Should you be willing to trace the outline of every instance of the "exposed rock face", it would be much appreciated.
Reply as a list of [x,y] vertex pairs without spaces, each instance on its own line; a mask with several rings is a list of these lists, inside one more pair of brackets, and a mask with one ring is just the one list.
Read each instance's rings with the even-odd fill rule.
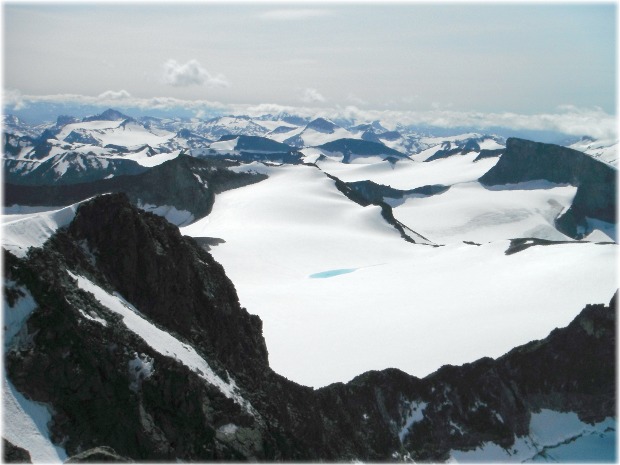
[[569,184],[577,186],[586,183],[608,183],[615,173],[613,168],[581,152],[557,145],[541,143],[515,138],[508,138],[506,145],[506,151],[495,166],[480,178],[480,182],[488,186],[503,184],[511,184],[536,180],[546,180],[550,182],[561,184]]
[[[241,309],[232,282],[227,278],[221,265],[191,239],[181,236],[177,228],[151,214],[139,215],[123,195],[101,196],[81,206],[67,233],[73,242],[85,241],[95,257],[97,270],[105,276],[109,284],[153,320],[183,336],[223,362],[225,366],[239,372],[248,373],[263,369],[268,365],[266,347],[262,338],[262,321]],[[180,282],[185,292],[179,293]]]
[[89,116],[82,119],[83,122],[96,121],[110,121],[129,120],[133,120],[128,116],[123,114],[116,110],[112,109],[107,109],[102,113],[98,115]]
[[595,219],[610,223],[616,223],[616,212],[617,170],[612,167],[581,152],[557,145],[540,143],[510,137],[507,141],[506,150],[496,165],[479,179],[482,184],[488,186],[520,183],[529,181],[542,180],[560,184],[568,184],[578,187],[576,195],[569,210],[556,220],[556,227],[562,232],[574,238],[579,239],[589,232],[586,218]]
[[263,180],[267,176],[260,174],[236,173],[227,169],[235,162],[198,159],[183,155],[153,168],[141,174],[132,176],[120,176],[109,179],[80,184],[61,186],[23,186],[4,183],[4,205],[43,205],[60,206],[75,203],[102,193],[123,192],[127,194],[133,203],[139,205],[150,204],[159,206],[166,205],[191,212],[195,217],[202,217],[209,213],[213,205],[215,194]]
[[388,147],[381,143],[365,140],[344,138],[320,145],[319,148],[329,152],[339,152],[343,154],[343,163],[348,163],[352,160],[357,157],[379,156],[386,157],[393,157],[396,159],[409,159],[406,155]]
[[4,463],[32,463],[32,461],[29,452],[13,444],[9,441],[2,437],[3,460],[1,461]]
[[505,151],[505,149],[484,149],[480,150],[479,154],[474,161],[475,162],[487,158],[492,158],[501,156]]
[[419,187],[414,189],[402,190],[379,184],[367,180],[345,183],[360,196],[358,203],[376,204],[385,201],[386,198],[395,199],[401,199],[405,196],[409,195],[430,196],[440,194],[448,190],[450,186],[438,185],[428,185]]
[[[63,445],[70,457],[101,446],[110,447],[118,457],[141,461],[239,461],[243,460],[294,461],[390,461],[407,457],[419,461],[447,460],[452,449],[472,449],[489,440],[508,448],[516,437],[527,435],[530,415],[542,408],[576,412],[583,421],[594,422],[615,414],[616,320],[615,298],[610,305],[590,305],[566,328],[553,331],[548,338],[519,347],[497,360],[484,359],[459,367],[446,366],[423,380],[394,369],[362,374],[347,384],[338,383],[316,390],[298,385],[270,370],[259,318],[240,307],[234,287],[222,269],[202,247],[159,217],[137,210],[122,193],[100,197],[83,204],[67,229],[59,231],[41,249],[32,249],[24,260],[5,252],[5,278],[16,285],[26,286],[38,305],[6,359],[6,370],[15,387],[32,399],[53,405],[52,440]],[[253,407],[248,409],[172,356],[162,355],[126,326],[122,318],[79,287],[67,270],[85,277],[109,292],[117,291],[143,315],[196,350],[223,379],[236,381],[238,394]],[[131,362],[147,359],[153,370],[138,378]],[[105,448],[99,457],[102,461],[112,453]],[[13,292],[9,301],[12,306],[19,297]]]
[[323,118],[317,118],[307,124],[306,129],[310,129],[326,134],[332,134],[339,127],[333,123]]

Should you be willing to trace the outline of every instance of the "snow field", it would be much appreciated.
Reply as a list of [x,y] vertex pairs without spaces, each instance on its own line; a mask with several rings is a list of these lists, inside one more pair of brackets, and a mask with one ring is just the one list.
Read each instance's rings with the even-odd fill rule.
[[329,159],[316,163],[322,170],[337,177],[345,182],[350,182],[368,180],[397,189],[405,190],[433,184],[452,185],[458,183],[476,181],[497,163],[498,158],[486,158],[473,163],[478,154],[470,153],[466,155],[456,155],[445,159],[441,159],[429,162],[419,162],[403,160],[393,165],[388,162],[384,162],[368,164],[344,164]]
[[441,194],[427,197],[414,196],[387,202],[395,207],[393,211],[395,218],[434,242],[442,244],[462,241],[487,242],[509,238],[530,237],[560,241],[573,240],[555,229],[553,220],[562,212],[569,208],[576,192],[576,187],[547,184],[544,188],[530,188],[540,187],[540,183],[525,183],[514,185],[509,189],[489,190],[477,182],[455,184],[447,191]]
[[64,126],[61,131],[57,136],[57,140],[64,140],[72,131],[81,132],[85,131],[90,135],[100,141],[100,145],[103,146],[110,144],[128,147],[134,147],[147,144],[151,146],[156,146],[166,142],[175,136],[173,132],[162,131],[152,132],[148,130],[143,126],[134,122],[129,122],[121,127],[123,121],[92,121],[88,122],[75,123]]
[[[345,198],[322,172],[306,165],[262,168],[270,177],[263,182],[219,194],[211,214],[180,231],[185,235],[218,237],[227,241],[210,252],[223,266],[237,289],[242,305],[262,318],[272,369],[303,385],[318,387],[337,381],[346,381],[368,370],[395,367],[421,378],[447,363],[457,365],[486,356],[498,357],[520,344],[546,337],[553,328],[567,325],[587,303],[609,302],[616,288],[616,246],[585,243],[533,247],[507,257],[508,239],[477,246],[455,243],[437,248],[407,243],[383,219],[377,206],[362,207]],[[324,279],[311,279],[311,274],[353,268],[357,271]]]

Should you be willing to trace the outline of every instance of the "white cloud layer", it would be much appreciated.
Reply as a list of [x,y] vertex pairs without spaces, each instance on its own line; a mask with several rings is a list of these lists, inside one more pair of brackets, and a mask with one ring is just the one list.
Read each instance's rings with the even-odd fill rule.
[[123,90],[117,91],[109,90],[100,94],[97,98],[104,100],[110,99],[115,100],[119,100],[131,98],[131,97],[130,93],[125,90]]
[[211,75],[198,61],[194,59],[190,60],[186,63],[182,64],[173,59],[169,59],[163,66],[163,83],[176,87],[200,86],[219,87],[229,87],[230,84],[223,75],[219,74],[215,76]]

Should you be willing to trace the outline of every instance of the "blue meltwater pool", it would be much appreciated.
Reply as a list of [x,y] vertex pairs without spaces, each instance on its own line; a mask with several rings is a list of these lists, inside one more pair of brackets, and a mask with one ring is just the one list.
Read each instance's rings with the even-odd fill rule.
[[312,274],[308,277],[312,278],[328,278],[344,274],[350,273],[356,271],[356,267],[351,269],[337,269],[325,271],[313,274]]

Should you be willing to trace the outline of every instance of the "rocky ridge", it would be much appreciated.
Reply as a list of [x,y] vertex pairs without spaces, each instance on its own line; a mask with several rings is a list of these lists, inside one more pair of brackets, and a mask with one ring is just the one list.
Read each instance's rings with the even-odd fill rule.
[[617,169],[576,150],[556,145],[539,143],[517,138],[508,138],[506,145],[506,150],[494,167],[481,177],[479,181],[490,188],[497,186],[522,183],[533,181],[545,181],[556,184],[569,184],[577,187],[577,192],[570,208],[555,220],[556,228],[565,234],[576,239],[581,239],[591,231],[588,219],[599,220],[608,223],[616,223]]
[[8,183],[4,183],[4,205],[25,205],[60,206],[72,204],[103,193],[125,192],[135,205],[171,206],[181,211],[188,211],[196,218],[208,215],[213,205],[215,195],[227,190],[262,181],[267,176],[255,173],[238,173],[227,169],[239,163],[223,160],[201,159],[183,155],[155,167],[141,174],[129,176],[120,176],[109,179],[71,185],[25,186]]

